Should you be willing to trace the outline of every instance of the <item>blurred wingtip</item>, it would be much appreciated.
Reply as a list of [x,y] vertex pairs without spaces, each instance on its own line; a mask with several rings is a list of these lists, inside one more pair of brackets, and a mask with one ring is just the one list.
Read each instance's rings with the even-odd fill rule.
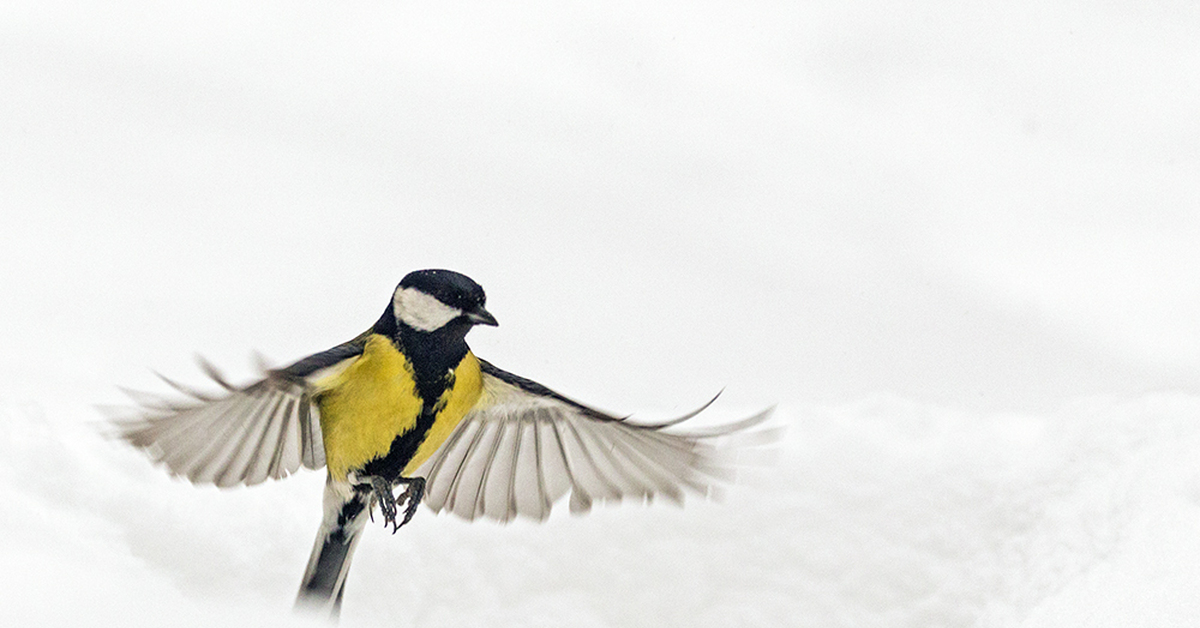
[[711,438],[731,435],[737,433],[743,432],[751,428],[764,423],[771,418],[777,406],[773,405],[764,410],[744,419],[721,425],[705,428],[696,429],[688,431],[686,435],[697,438]]
[[229,383],[219,369],[209,361],[203,355],[196,353],[193,357],[203,372],[215,382],[227,391],[235,391],[236,387]]
[[99,420],[91,420],[86,423],[92,430],[107,440],[117,440],[128,442],[128,434],[139,426],[145,423],[143,417],[132,407],[110,404],[93,404],[92,408],[103,418]]
[[273,367],[270,359],[266,357],[263,353],[255,349],[252,353],[252,359],[255,367],[261,375],[266,376],[273,370]]

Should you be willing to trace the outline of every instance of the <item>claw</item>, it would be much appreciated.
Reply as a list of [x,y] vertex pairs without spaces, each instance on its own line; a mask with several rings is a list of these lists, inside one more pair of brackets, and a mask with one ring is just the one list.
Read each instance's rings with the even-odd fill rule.
[[371,486],[375,499],[378,501],[381,513],[384,519],[385,528],[389,523],[395,525],[397,510],[396,505],[396,501],[392,492],[392,484],[383,478],[378,476],[373,476],[371,479]]
[[403,518],[400,522],[394,525],[393,534],[402,526],[408,523],[413,517],[418,509],[423,497],[425,486],[425,479],[420,477],[415,478],[402,478],[398,481],[407,485],[405,490],[396,501],[399,502],[407,502]]
[[[362,483],[356,484],[359,491],[371,494],[368,512],[372,522],[374,521],[373,511],[375,503],[378,502],[385,528],[390,524],[393,528],[393,533],[412,519],[418,509],[424,494],[425,478],[399,478],[393,482],[379,476],[361,477]],[[392,493],[393,486],[400,483],[406,484],[406,489],[398,498]],[[398,522],[399,504],[405,504],[403,516]]]

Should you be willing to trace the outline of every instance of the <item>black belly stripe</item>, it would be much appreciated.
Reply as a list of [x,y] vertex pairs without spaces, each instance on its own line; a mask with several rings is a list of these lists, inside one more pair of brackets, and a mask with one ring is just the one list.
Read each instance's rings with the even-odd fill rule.
[[412,429],[396,436],[386,454],[367,463],[361,468],[364,475],[382,477],[391,481],[397,480],[426,438],[444,404],[443,394],[454,387],[454,371],[470,350],[463,339],[469,324],[450,323],[432,332],[421,332],[406,325],[397,326],[390,312],[386,312],[372,331],[389,338],[411,366],[417,394],[422,399],[422,410]]
[[418,419],[414,427],[394,439],[387,454],[381,458],[377,458],[367,463],[363,468],[364,473],[369,476],[378,476],[393,481],[399,478],[403,470],[411,460],[432,427],[437,414],[426,408]]
[[443,393],[453,387],[455,378],[452,371],[447,370],[438,386],[419,386],[418,389],[423,401],[422,411],[413,428],[397,436],[392,442],[387,454],[364,465],[363,472],[369,476],[378,476],[393,481],[401,477],[401,473],[412,459],[432,428],[439,413],[444,407]]

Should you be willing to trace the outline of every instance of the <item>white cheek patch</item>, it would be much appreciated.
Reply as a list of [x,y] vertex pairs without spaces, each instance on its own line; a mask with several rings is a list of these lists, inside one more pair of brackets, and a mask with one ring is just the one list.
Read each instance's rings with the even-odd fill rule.
[[415,288],[404,288],[395,292],[393,302],[393,310],[397,319],[420,331],[430,332],[440,328],[450,321],[464,314],[461,310],[445,304],[434,297]]

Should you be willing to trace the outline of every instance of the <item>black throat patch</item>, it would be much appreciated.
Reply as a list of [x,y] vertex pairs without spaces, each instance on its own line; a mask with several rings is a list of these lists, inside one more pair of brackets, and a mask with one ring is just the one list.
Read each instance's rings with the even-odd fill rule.
[[422,409],[413,428],[397,436],[393,441],[387,454],[366,464],[362,469],[367,475],[383,477],[393,481],[398,478],[427,436],[444,404],[443,396],[455,383],[454,371],[469,351],[464,337],[471,324],[452,322],[432,332],[423,332],[402,324],[398,326],[390,308],[371,331],[387,336],[412,366],[417,392],[422,401]]

